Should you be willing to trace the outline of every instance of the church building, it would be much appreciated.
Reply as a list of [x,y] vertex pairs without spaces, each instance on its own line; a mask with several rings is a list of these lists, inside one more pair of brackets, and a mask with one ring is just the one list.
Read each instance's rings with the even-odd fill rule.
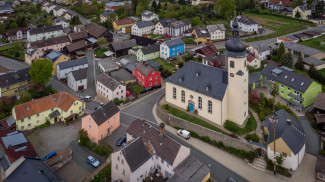
[[166,87],[165,92],[166,102],[173,106],[173,105],[196,113],[200,116],[208,120],[212,123],[219,125],[223,125],[227,119],[239,125],[243,125],[249,115],[248,110],[248,84],[247,55],[244,43],[239,38],[239,31],[237,21],[234,21],[232,32],[233,36],[225,44],[226,49],[225,54],[227,58],[225,69],[222,69],[209,66],[194,62],[189,62],[175,73],[166,79]]

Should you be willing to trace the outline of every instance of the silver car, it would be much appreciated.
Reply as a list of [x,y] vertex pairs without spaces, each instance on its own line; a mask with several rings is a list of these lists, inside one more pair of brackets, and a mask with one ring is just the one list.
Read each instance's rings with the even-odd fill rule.
[[96,158],[92,156],[88,156],[87,161],[87,162],[93,166],[93,167],[97,168],[100,164],[100,163]]

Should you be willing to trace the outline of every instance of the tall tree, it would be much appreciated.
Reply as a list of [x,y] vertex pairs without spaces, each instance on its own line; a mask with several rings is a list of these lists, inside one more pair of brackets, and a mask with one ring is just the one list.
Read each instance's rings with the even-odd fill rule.
[[250,9],[254,9],[256,5],[256,4],[255,0],[249,0],[248,7]]
[[246,4],[244,0],[235,0],[236,10],[237,15],[241,15],[243,11],[247,10],[246,9]]
[[100,37],[96,40],[98,40],[97,43],[99,46],[99,47],[103,48],[104,46],[108,44],[108,42],[106,38],[104,37]]
[[295,15],[295,18],[301,18],[301,14],[298,10]]
[[283,42],[281,42],[277,52],[278,53],[277,57],[278,55],[279,60],[281,60],[283,55],[285,52],[285,48]]
[[18,27],[17,23],[13,22],[11,23],[10,24],[9,30],[10,29],[17,29]]
[[234,1],[235,0],[218,0],[215,5],[214,8],[218,16],[219,16],[223,18],[229,19],[233,17],[234,15],[234,11],[235,13],[236,7]]
[[295,0],[291,2],[290,6],[294,8],[298,6],[304,5],[304,1],[302,0]]
[[155,12],[157,12],[157,4],[155,0],[152,0],[152,2],[151,7],[154,8]]
[[281,65],[284,66],[291,68],[293,67],[293,58],[291,54],[292,53],[284,53],[281,60],[280,61]]
[[157,8],[157,9],[159,12],[162,8],[161,2],[159,1]]
[[38,59],[33,62],[29,71],[29,74],[31,78],[31,81],[38,84],[40,86],[44,86],[50,79],[52,75],[53,69],[53,63],[48,59]]
[[325,14],[324,9],[324,5],[325,5],[323,1],[318,1],[315,7],[315,11],[313,12],[313,16],[316,18],[318,18],[322,16],[323,16],[324,12]]
[[142,15],[140,14],[143,13],[145,11],[145,7],[141,5],[138,5],[136,9],[136,15],[138,16]]
[[295,68],[299,70],[303,70],[304,68],[303,60],[302,55],[299,51],[298,59],[295,65]]
[[184,0],[180,0],[177,2],[181,5],[185,5],[186,3],[186,1]]
[[2,23],[0,23],[0,36],[1,34],[3,38],[4,37],[6,30],[6,24]]

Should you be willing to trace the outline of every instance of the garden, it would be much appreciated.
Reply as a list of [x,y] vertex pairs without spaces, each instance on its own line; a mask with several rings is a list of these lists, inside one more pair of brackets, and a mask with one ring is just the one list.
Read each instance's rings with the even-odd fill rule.
[[322,35],[322,36],[308,40],[304,41],[300,41],[298,42],[299,44],[307,46],[313,48],[320,50],[325,51],[325,47],[322,45],[321,44],[323,41],[324,43],[325,35]]
[[110,163],[102,169],[90,182],[97,182],[110,181],[111,177],[111,165]]
[[14,43],[7,46],[0,47],[0,54],[6,56],[17,59],[23,61],[25,60],[25,55],[24,53],[25,49],[24,47],[25,43],[23,42],[14,42]]
[[99,48],[94,51],[96,57],[101,58],[106,58],[107,57],[104,53],[108,51],[108,49],[106,48]]
[[109,157],[109,156],[112,151],[112,149],[110,145],[106,144],[101,144],[101,143],[97,145],[97,144],[90,141],[88,134],[86,130],[82,129],[81,131],[80,129],[78,136],[79,144],[86,147],[87,148],[91,151],[97,154],[102,156]]

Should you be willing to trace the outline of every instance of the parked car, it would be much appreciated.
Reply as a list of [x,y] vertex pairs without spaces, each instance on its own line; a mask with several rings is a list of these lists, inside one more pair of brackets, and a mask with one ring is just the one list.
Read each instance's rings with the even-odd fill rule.
[[126,96],[130,96],[131,95],[130,91],[126,91]]
[[178,130],[177,134],[180,136],[184,137],[185,139],[189,139],[190,137],[190,132],[186,130]]
[[89,102],[91,100],[91,96],[88,96],[88,95],[83,98],[83,99],[85,102]]
[[116,145],[119,146],[120,146],[124,143],[126,142],[126,135],[123,135],[120,139],[116,141]]
[[44,157],[42,161],[44,162],[56,156],[58,154],[54,151],[52,152],[48,154],[46,154],[48,155]]
[[93,166],[93,167],[97,168],[100,164],[100,163],[96,158],[92,156],[88,156],[87,161],[87,162]]

